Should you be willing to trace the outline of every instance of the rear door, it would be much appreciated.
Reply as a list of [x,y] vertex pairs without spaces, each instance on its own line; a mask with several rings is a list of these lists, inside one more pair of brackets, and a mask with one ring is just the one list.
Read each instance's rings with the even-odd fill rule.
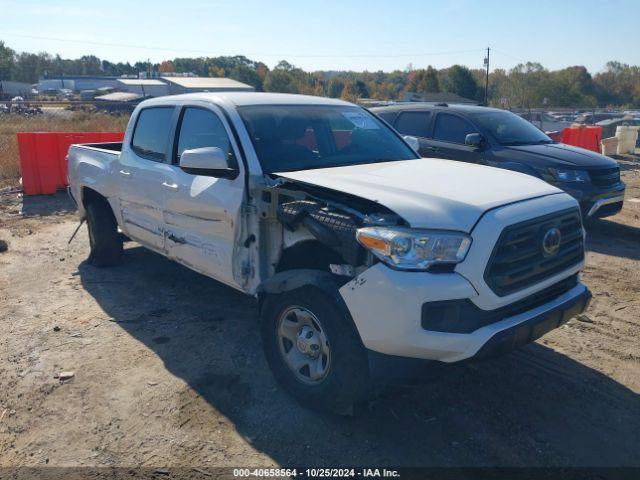
[[[180,112],[171,163],[167,166],[171,170],[169,185],[164,190],[164,214],[167,255],[191,268],[232,286],[238,286],[236,280],[238,272],[234,272],[234,257],[241,257],[233,252],[238,242],[234,235],[241,230],[241,206],[243,202],[244,184],[238,147],[233,140],[231,129],[220,109],[210,104],[183,106]],[[217,178],[212,176],[187,173],[179,167],[179,160],[184,150],[204,147],[218,147],[227,154],[229,165],[237,171],[235,178]]]
[[453,113],[445,112],[438,112],[434,120],[432,138],[430,142],[434,151],[433,156],[472,163],[486,164],[484,156],[483,150],[478,148],[465,145],[465,141],[466,135],[473,133],[481,133],[470,122],[461,116]]
[[432,115],[432,111],[405,111],[400,113],[396,118],[394,124],[395,129],[403,135],[415,136],[418,140],[420,145],[419,151],[420,155],[425,157],[434,156],[433,147],[428,137],[430,124]]
[[118,183],[118,193],[124,233],[133,239],[157,251],[164,252],[163,188],[161,184],[166,183],[169,167],[165,162],[170,153],[175,111],[175,106],[145,107],[140,111],[135,120],[136,124],[129,144],[124,145],[114,173],[119,176]]

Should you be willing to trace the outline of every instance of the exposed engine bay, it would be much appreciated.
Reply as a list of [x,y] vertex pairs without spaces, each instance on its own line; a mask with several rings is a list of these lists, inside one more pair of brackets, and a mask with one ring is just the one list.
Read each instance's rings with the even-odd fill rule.
[[[336,253],[342,263],[327,265],[332,272],[339,275],[353,277],[360,270],[367,268],[378,261],[356,241],[356,229],[367,226],[399,226],[406,225],[405,221],[399,216],[380,204],[348,194],[289,180],[279,178],[276,185],[263,189],[261,198],[263,207],[260,216],[262,227],[262,239],[267,228],[270,237],[281,246],[278,253],[278,257],[271,262],[271,274],[275,273],[275,268],[284,251],[304,242],[313,242],[317,245]],[[278,236],[277,229],[282,236],[280,242],[274,237]]]

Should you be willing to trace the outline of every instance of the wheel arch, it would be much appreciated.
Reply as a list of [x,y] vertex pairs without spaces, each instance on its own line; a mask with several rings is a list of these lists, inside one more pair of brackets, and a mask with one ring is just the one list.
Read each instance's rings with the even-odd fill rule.
[[114,205],[111,199],[95,189],[89,186],[82,186],[80,190],[80,198],[78,204],[79,208],[81,208],[81,216],[86,218],[86,209],[88,205],[94,202],[102,202],[109,206],[114,217],[121,229],[122,227],[122,219],[119,210]]

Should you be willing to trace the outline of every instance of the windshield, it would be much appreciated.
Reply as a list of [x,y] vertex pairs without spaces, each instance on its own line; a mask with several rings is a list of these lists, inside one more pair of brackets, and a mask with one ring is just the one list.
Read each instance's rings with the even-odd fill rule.
[[502,145],[524,145],[554,143],[550,138],[531,123],[517,115],[507,111],[487,111],[489,112],[474,113],[472,117]]
[[386,125],[364,109],[354,106],[261,105],[238,107],[238,111],[248,131],[264,172],[270,173],[403,160],[417,158],[416,154]]

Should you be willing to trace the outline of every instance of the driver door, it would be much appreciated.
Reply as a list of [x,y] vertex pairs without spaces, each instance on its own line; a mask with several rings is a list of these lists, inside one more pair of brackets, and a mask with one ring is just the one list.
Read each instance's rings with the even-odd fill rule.
[[[237,242],[235,233],[241,224],[240,212],[244,193],[243,173],[239,167],[237,150],[231,139],[229,125],[215,106],[183,106],[179,118],[174,149],[169,167],[170,179],[164,187],[164,218],[167,256],[193,269],[229,285],[238,286],[234,269],[234,248]],[[229,165],[236,171],[235,178],[217,178],[213,176],[186,172],[178,166],[183,151],[204,147],[217,147],[226,153]]]

